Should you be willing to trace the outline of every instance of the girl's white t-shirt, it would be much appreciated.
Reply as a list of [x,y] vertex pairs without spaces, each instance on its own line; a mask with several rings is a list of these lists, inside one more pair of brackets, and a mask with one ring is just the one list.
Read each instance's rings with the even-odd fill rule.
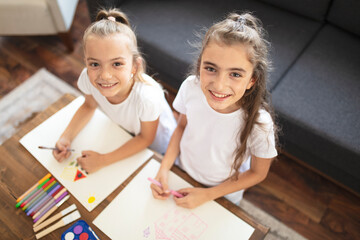
[[[243,128],[244,124],[243,118],[244,114],[242,108],[236,111],[228,114],[224,114],[217,112],[210,107],[201,89],[199,80],[194,76],[190,76],[183,82],[173,103],[173,107],[181,113],[186,115],[187,119],[187,124],[180,142],[180,158],[179,165],[184,170],[192,177],[199,182],[207,186],[214,186],[220,184],[229,178],[237,147],[239,130]],[[278,155],[275,145],[273,122],[269,113],[264,110],[260,110],[259,122],[263,125],[255,125],[247,141],[246,161],[244,161],[239,170],[241,172],[247,171],[250,167],[251,155],[262,158],[272,158]],[[241,200],[243,191],[240,191],[226,196],[236,204]]]
[[143,74],[146,83],[136,81],[128,97],[124,101],[119,104],[112,104],[91,84],[87,72],[87,68],[85,68],[80,75],[77,83],[79,88],[84,94],[93,96],[102,111],[113,121],[133,135],[139,134],[141,130],[141,122],[154,121],[160,117],[160,119],[155,139],[150,148],[162,154],[164,154],[171,136],[176,126],[176,121],[173,115],[172,111],[165,98],[163,90],[160,86],[154,79],[147,75]]

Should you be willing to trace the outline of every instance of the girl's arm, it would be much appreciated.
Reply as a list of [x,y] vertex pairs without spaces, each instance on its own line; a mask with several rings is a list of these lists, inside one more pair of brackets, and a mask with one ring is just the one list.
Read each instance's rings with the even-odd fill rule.
[[94,98],[90,95],[85,95],[85,101],[76,112],[69,124],[61,136],[55,146],[60,150],[54,150],[53,153],[54,157],[60,162],[69,157],[71,153],[65,149],[70,148],[71,143],[73,140],[81,130],[86,125],[93,115],[95,110],[97,106],[97,103]]
[[156,136],[156,133],[159,122],[159,117],[156,121],[141,122],[141,132],[123,145],[112,152],[104,154],[100,154],[96,152],[92,151],[82,151],[82,157],[77,158],[78,161],[82,168],[89,173],[95,172],[97,170],[103,167],[128,157],[144,149],[150,145],[154,140]]
[[187,124],[187,120],[186,115],[180,114],[178,119],[178,123],[176,128],[173,133],[168,146],[167,150],[163,159],[162,160],[160,168],[155,179],[159,181],[162,185],[162,188],[154,184],[151,184],[151,188],[154,198],[160,199],[164,199],[168,198],[170,194],[168,186],[168,174],[171,168],[180,152],[180,141],[182,137],[185,128]]
[[205,202],[210,201],[234,192],[241,190],[246,189],[259,183],[265,179],[269,170],[272,160],[273,159],[261,158],[252,155],[251,166],[249,170],[239,174],[237,180],[228,179],[224,182],[216,186],[209,188],[188,188],[179,190],[177,191],[181,193],[186,196],[182,198],[174,198],[177,205],[187,208],[194,208],[200,205]]

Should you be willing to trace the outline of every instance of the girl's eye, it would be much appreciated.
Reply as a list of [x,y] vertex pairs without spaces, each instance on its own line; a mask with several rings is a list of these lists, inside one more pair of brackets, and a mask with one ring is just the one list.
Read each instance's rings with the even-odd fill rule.
[[99,64],[95,62],[91,62],[89,65],[92,67],[96,67],[100,65]]
[[234,73],[229,74],[233,77],[238,78],[243,76],[238,73],[234,72]]
[[210,72],[215,72],[216,70],[214,68],[210,67],[205,67],[206,70]]
[[117,67],[123,65],[119,62],[115,62],[113,65]]

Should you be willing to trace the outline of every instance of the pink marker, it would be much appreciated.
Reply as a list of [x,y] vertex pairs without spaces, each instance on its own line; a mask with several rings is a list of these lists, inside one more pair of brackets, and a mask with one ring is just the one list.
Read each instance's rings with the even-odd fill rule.
[[[148,176],[148,180],[154,184],[160,187],[162,187],[162,184],[156,180],[149,177]],[[170,190],[170,193],[175,196],[179,198],[185,197],[183,195],[176,191],[172,190]]]

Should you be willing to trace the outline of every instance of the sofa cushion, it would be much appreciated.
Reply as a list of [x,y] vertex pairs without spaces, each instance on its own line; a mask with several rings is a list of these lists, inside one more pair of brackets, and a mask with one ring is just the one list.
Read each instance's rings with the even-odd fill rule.
[[271,74],[270,78],[269,89],[273,88],[278,80],[301,53],[302,49],[306,46],[321,26],[322,25],[318,22],[298,16],[261,2],[249,0],[225,1],[191,1],[187,0],[157,1],[127,1],[118,7],[127,13],[131,21],[136,27],[136,31],[140,45],[150,66],[160,74],[160,79],[168,83],[175,88],[178,88],[188,72],[189,66],[193,63],[195,55],[194,48],[190,46],[189,42],[194,42],[200,39],[195,37],[195,32],[199,31],[204,27],[209,27],[216,21],[223,19],[227,13],[234,11],[240,12],[246,10],[253,11],[262,21],[269,34],[273,48],[271,54],[274,64],[274,70]]
[[360,106],[360,39],[357,37],[331,25],[326,25],[304,53],[284,77],[273,92],[272,97],[275,108],[283,124],[285,150],[346,185],[360,192],[360,160]]
[[287,0],[260,0],[262,1],[278,7],[301,15],[304,16],[320,21],[324,20],[328,9],[330,4],[330,0],[292,0],[291,1]]
[[360,7],[360,1],[358,0],[334,0],[330,10],[329,13],[328,18],[327,16],[328,21],[335,25],[340,27],[360,36],[360,13],[359,15]]

